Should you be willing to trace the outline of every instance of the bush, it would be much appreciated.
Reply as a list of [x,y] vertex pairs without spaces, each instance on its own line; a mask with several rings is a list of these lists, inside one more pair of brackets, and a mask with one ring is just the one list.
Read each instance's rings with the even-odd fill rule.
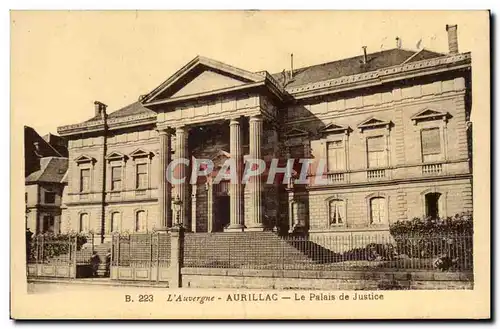
[[56,234],[48,233],[46,234],[41,234],[32,239],[32,244],[30,250],[30,260],[42,255],[37,255],[43,245],[43,259],[48,260],[63,255],[68,255],[69,257],[70,248],[74,243],[76,237],[76,246],[77,250],[81,250],[81,248],[88,240],[87,236],[80,234]]
[[396,243],[397,254],[406,255],[413,258],[448,257],[467,267],[472,264],[472,248],[473,226],[473,218],[471,213],[464,213],[442,219],[435,219],[429,218],[425,219],[415,218],[410,221],[398,221],[390,226],[390,232]]
[[370,243],[366,247],[362,248],[355,248],[345,252],[342,254],[342,258],[344,261],[365,260],[373,261],[374,260],[392,260],[396,254],[394,246],[391,244]]

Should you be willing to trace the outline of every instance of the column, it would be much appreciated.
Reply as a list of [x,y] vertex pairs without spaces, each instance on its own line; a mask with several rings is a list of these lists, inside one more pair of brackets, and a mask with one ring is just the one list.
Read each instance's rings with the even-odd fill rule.
[[[250,192],[250,206],[248,210],[251,214],[246,219],[250,218],[250,222],[245,224],[248,230],[262,230],[264,229],[262,214],[262,176],[251,176],[248,183],[248,187]],[[261,159],[261,140],[263,129],[263,119],[259,116],[252,116],[249,121],[249,141],[250,139],[249,152],[250,158],[255,159]]]
[[206,185],[207,195],[207,232],[212,232],[213,230],[213,186],[211,182],[207,181]]
[[159,150],[158,189],[159,216],[160,220],[161,230],[172,226],[171,192],[171,185],[170,181],[166,179],[166,174],[168,166],[170,162],[171,148],[171,132],[167,129],[159,130],[160,151]]
[[230,181],[230,224],[227,230],[230,231],[242,231],[244,227],[243,223],[242,202],[242,184],[241,180],[242,168],[242,151],[241,128],[241,122],[237,119],[230,119],[230,147],[231,159],[233,159],[235,164],[235,168],[231,168],[231,170],[236,170],[236,181]]
[[[187,207],[188,186],[187,168],[184,164],[180,164],[176,166],[176,178],[186,178],[184,182],[180,183],[176,186],[177,191],[181,203],[178,220],[185,228],[188,224],[187,211],[186,212]],[[182,126],[183,127],[176,127],[176,158],[179,159],[183,158],[187,160],[187,141],[188,131],[186,127]]]
[[192,190],[191,199],[191,230],[192,232],[196,232],[196,221],[197,215],[196,217],[197,203],[197,184],[195,183],[196,184],[192,184],[192,187],[191,192]]

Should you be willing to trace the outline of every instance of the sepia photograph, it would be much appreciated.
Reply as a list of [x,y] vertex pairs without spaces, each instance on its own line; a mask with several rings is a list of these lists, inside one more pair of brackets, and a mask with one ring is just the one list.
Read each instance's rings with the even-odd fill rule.
[[[428,11],[11,11],[11,186],[13,197],[11,215],[11,316],[16,319],[101,318],[228,318],[489,318],[490,261],[489,84],[489,11]],[[477,304],[458,303],[466,299],[477,300]]]

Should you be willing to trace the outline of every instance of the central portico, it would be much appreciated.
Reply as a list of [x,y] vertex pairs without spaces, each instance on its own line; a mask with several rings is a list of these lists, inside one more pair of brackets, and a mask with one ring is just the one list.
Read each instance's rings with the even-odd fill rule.
[[[279,156],[277,123],[279,119],[277,109],[283,104],[285,97],[283,90],[270,74],[266,72],[253,73],[202,57],[197,57],[148,95],[141,97],[142,105],[156,112],[160,143],[159,156],[159,190],[158,194],[159,214],[163,228],[167,228],[176,223],[177,215],[172,212],[172,200],[180,200],[180,209],[178,215],[179,224],[190,230],[197,231],[199,225],[196,221],[206,215],[206,229],[210,232],[216,229],[215,221],[220,222],[224,218],[216,218],[228,213],[219,208],[225,202],[217,202],[215,191],[221,191],[221,186],[214,187],[213,178],[196,182],[190,186],[189,177],[193,160],[188,167],[184,165],[176,165],[176,176],[189,178],[184,182],[173,186],[166,178],[168,165],[173,158],[192,160],[202,154],[211,158],[218,157],[223,152],[235,162],[237,179],[229,183],[229,225],[224,227],[224,231],[264,230],[266,223],[263,217],[263,186],[261,177],[253,177],[243,186],[242,179],[246,156],[253,159],[260,159]],[[229,144],[221,133],[221,140],[206,141],[203,132],[204,128],[222,132],[226,130],[229,125]]]

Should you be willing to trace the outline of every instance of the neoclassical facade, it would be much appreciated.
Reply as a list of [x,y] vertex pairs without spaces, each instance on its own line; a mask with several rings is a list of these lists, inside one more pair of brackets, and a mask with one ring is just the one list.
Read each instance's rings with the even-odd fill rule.
[[[127,107],[108,113],[105,104],[96,101],[94,117],[82,123],[59,127],[58,132],[69,140],[68,184],[64,195],[65,213],[61,229],[69,231],[93,231],[105,237],[115,231],[141,232],[167,228],[178,222],[192,232],[210,232],[263,230],[277,227],[284,230],[306,232],[311,235],[340,234],[347,232],[384,232],[392,222],[426,216],[444,217],[472,209],[472,183],[470,127],[471,98],[471,53],[459,53],[455,26],[447,26],[450,52],[445,54],[425,50],[413,51],[397,48],[275,74],[246,71],[212,59],[198,56],[149,93]],[[262,159],[268,163],[277,158],[283,167],[288,159],[308,158],[314,163],[308,172],[308,184],[283,183],[278,180],[266,185],[266,176],[244,182],[240,180],[214,183],[214,175],[174,185],[166,179],[168,164],[175,158],[211,159],[219,170],[226,159],[235,159],[237,175],[241,176],[248,158]],[[176,174],[189,177],[192,167],[177,166]],[[327,184],[316,184],[314,175],[320,175]],[[325,164],[323,172],[316,170],[321,160]],[[294,161],[294,170],[300,171],[299,162]]]

